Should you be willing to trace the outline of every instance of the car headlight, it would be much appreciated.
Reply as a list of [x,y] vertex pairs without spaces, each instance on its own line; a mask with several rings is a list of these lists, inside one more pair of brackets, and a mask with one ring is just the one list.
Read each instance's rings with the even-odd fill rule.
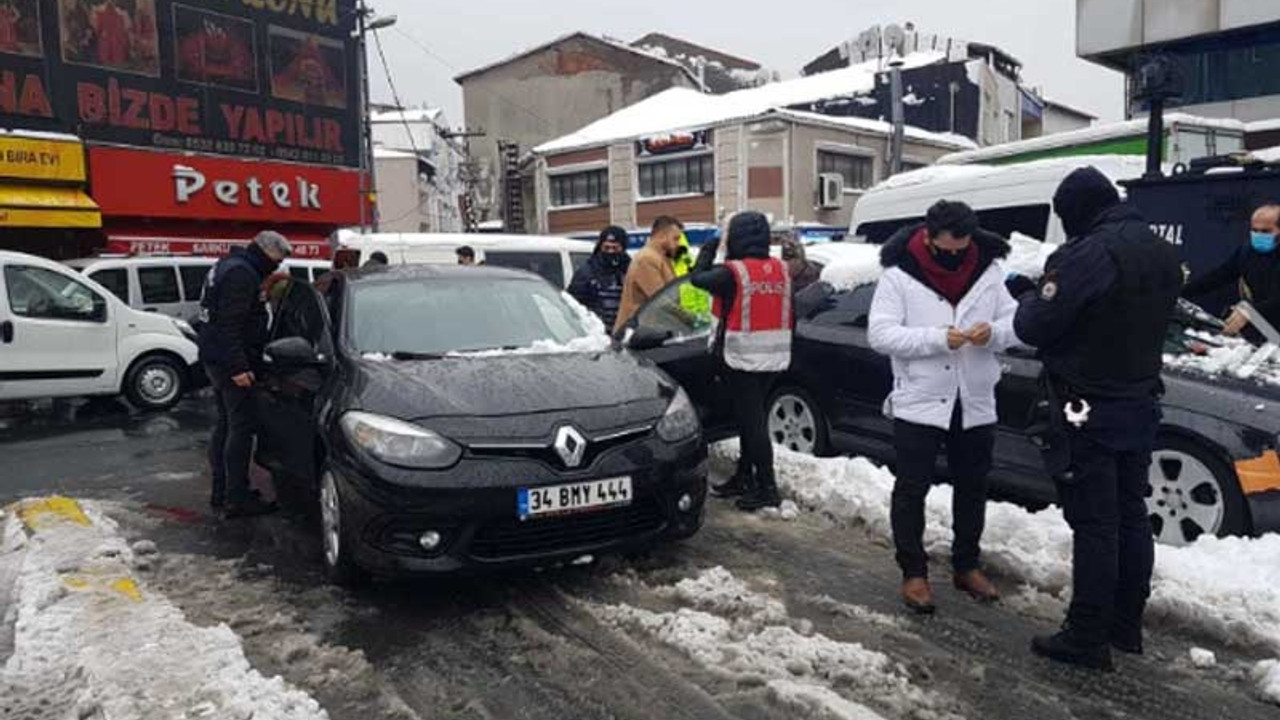
[[352,444],[388,465],[417,469],[441,469],[454,465],[461,456],[462,452],[459,446],[434,432],[416,425],[389,417],[354,411],[344,414],[340,421],[340,425],[346,437]]
[[667,442],[675,442],[687,439],[697,434],[700,430],[700,422],[696,411],[684,389],[679,389],[657,426],[657,431],[660,438]]

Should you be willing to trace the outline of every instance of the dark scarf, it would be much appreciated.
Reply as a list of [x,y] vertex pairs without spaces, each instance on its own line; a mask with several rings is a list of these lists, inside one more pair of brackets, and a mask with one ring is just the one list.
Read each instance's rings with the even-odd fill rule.
[[958,268],[953,271],[942,267],[936,260],[926,241],[928,231],[922,228],[909,240],[908,251],[916,260],[927,285],[945,298],[954,306],[959,303],[970,286],[970,282],[979,264],[979,253],[975,243],[970,243]]

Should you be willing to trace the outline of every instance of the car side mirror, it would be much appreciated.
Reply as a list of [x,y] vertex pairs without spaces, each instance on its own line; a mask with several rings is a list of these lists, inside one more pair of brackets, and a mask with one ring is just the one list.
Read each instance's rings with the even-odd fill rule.
[[629,349],[640,351],[658,348],[673,337],[673,333],[668,330],[659,330],[651,327],[639,326],[630,332],[625,344]]
[[294,367],[314,365],[322,363],[325,359],[319,355],[311,342],[301,337],[287,337],[272,342],[265,347],[264,352],[265,357],[273,364],[283,366],[290,366]]

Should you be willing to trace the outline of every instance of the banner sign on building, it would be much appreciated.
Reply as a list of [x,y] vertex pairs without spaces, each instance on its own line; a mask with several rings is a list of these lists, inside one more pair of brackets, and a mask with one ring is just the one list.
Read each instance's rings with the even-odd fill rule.
[[309,167],[290,163],[250,162],[207,156],[190,156],[115,148],[97,147],[90,149],[90,175],[96,201],[112,216],[253,222],[279,224],[311,224],[337,227],[359,223],[361,198],[358,171],[344,168]]
[[8,179],[82,183],[86,180],[84,147],[78,142],[5,135],[0,137],[0,178]]
[[173,150],[309,163],[356,166],[359,158],[358,43],[350,37],[355,23],[354,0],[4,0],[0,2],[0,122],[10,126],[71,132],[91,141]]
[[643,157],[706,149],[710,148],[710,130],[700,130],[691,132],[676,132],[642,138],[636,142],[636,151],[637,157]]

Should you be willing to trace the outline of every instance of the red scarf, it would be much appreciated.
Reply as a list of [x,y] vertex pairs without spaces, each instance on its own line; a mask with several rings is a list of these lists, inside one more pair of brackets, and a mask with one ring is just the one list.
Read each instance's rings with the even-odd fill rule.
[[960,266],[954,271],[945,268],[938,264],[926,242],[927,230],[922,228],[909,240],[908,251],[917,261],[927,285],[948,300],[953,306],[959,303],[970,286],[971,281],[979,263],[979,252],[972,241],[965,252],[965,256]]

